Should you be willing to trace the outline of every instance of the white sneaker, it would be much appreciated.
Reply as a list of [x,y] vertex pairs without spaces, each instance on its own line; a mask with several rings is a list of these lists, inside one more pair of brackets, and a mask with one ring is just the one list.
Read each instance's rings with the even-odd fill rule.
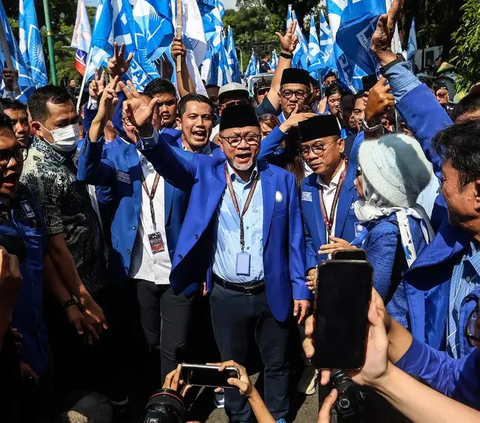
[[214,403],[217,409],[223,409],[225,406],[225,396],[223,388],[220,392],[216,392],[214,398]]
[[312,366],[307,366],[303,371],[300,379],[297,385],[297,391],[305,394],[308,396],[315,394],[317,381],[318,371]]

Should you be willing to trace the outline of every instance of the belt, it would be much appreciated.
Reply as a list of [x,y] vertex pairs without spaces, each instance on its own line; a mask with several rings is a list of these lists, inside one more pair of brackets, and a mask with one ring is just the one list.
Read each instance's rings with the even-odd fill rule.
[[264,280],[252,282],[244,284],[231,283],[224,280],[213,274],[212,277],[214,283],[219,285],[226,289],[234,291],[239,292],[245,293],[247,296],[251,296],[259,294],[265,290],[265,285]]

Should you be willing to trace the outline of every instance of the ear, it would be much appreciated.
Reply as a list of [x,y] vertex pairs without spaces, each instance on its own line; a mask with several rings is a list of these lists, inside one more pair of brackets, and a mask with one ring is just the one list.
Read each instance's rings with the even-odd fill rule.
[[345,142],[343,138],[339,138],[337,141],[339,147],[339,151],[342,155],[344,153],[345,147]]
[[43,129],[39,122],[37,121],[31,121],[30,126],[31,124],[31,127],[34,131],[34,135],[38,137],[44,138],[42,129]]
[[480,179],[476,179],[474,182],[474,206],[475,210],[480,212]]
[[176,122],[177,128],[178,130],[182,130],[182,122],[181,118],[177,117],[176,118]]

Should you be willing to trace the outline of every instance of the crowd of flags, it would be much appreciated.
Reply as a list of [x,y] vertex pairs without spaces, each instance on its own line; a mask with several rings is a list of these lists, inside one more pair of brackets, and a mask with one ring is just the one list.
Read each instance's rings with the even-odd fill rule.
[[[187,49],[186,63],[198,92],[205,92],[204,84],[221,86],[229,82],[241,82],[241,72],[232,29],[222,26],[225,9],[221,0],[183,0],[179,3],[175,0],[135,0],[133,8],[129,0],[99,0],[92,31],[84,0],[78,0],[77,15],[71,45],[75,50],[75,67],[87,82],[93,76],[94,70],[107,66],[108,60],[113,54],[113,43],[125,43],[127,54],[134,53],[128,76],[140,90],[151,80],[160,76],[155,63],[159,58],[172,60],[170,49],[175,34],[181,35]],[[292,66],[305,69],[315,78],[321,80],[330,71],[336,72],[342,85],[353,91],[361,89],[361,77],[378,72],[378,65],[370,51],[370,40],[380,14],[387,12],[386,0],[326,0],[329,24],[321,10],[318,16],[311,15],[308,40],[301,27],[301,23],[297,21],[296,32],[299,42],[293,57]],[[19,75],[17,96],[27,99],[35,88],[48,84],[44,53],[39,27],[33,0],[19,0],[19,44],[15,39],[2,3],[0,6],[0,20],[4,29],[9,51],[0,51],[2,64],[8,55]],[[242,77],[247,78],[259,73],[259,60],[252,47],[252,54]],[[417,51],[415,21],[412,21],[407,55],[410,61]],[[286,19],[286,26],[297,20],[294,8],[289,4]],[[275,49],[271,54],[270,68],[275,71],[278,63],[277,53]],[[181,11],[181,25],[176,24]],[[181,4],[182,10],[177,11],[177,4]]]

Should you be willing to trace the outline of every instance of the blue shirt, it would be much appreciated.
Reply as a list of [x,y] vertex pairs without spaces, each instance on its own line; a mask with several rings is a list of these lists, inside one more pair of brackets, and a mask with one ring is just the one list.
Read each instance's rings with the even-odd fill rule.
[[[464,335],[464,328],[461,321],[461,311],[464,299],[480,285],[480,251],[478,251],[473,243],[471,243],[471,248],[469,252],[465,254],[461,261],[454,267],[450,287],[448,316],[447,327],[447,351],[452,357],[457,358],[463,356],[465,352],[459,351],[460,340]],[[475,303],[472,303],[470,309],[464,312],[468,316],[473,309]]]
[[[231,283],[247,283],[264,279],[263,254],[263,202],[261,181],[259,179],[251,203],[243,218],[244,224],[245,252],[250,254],[250,276],[236,275],[236,264],[237,254],[241,252],[240,235],[240,219],[235,208],[227,186],[216,212],[216,236],[213,267],[213,273],[219,277]],[[227,164],[228,169],[240,211],[241,213],[258,171],[256,166],[248,183],[244,182],[233,170],[231,166]]]

